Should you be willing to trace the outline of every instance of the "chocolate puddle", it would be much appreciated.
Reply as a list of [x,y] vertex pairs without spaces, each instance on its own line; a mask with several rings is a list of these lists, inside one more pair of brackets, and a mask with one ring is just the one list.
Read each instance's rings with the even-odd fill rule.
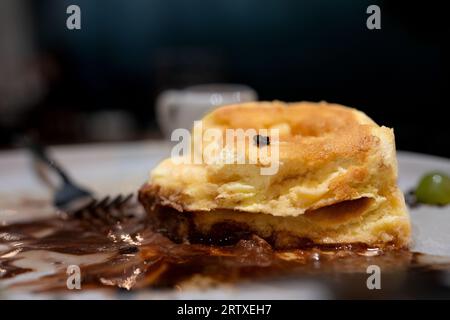
[[[450,260],[410,252],[405,250],[387,251],[359,248],[339,250],[323,249],[274,251],[264,240],[255,236],[226,247],[218,247],[196,244],[177,244],[155,231],[143,216],[141,207],[136,204],[126,209],[130,217],[121,222],[107,223],[98,219],[71,219],[49,218],[42,220],[0,225],[0,286],[6,289],[22,289],[28,292],[46,293],[53,292],[68,292],[66,281],[69,276],[66,272],[69,265],[79,265],[81,272],[81,282],[83,290],[94,289],[123,289],[136,291],[144,289],[173,288],[178,290],[209,287],[225,284],[282,279],[312,278],[327,282],[338,297],[352,297],[356,291],[350,289],[354,280],[342,285],[343,279],[359,279],[357,285],[366,292],[367,266],[376,264],[392,281],[384,287],[398,294],[407,289],[409,275],[426,282],[432,292],[448,294],[450,290],[446,284],[450,270]],[[21,277],[32,272],[40,272],[41,276],[31,279]]]

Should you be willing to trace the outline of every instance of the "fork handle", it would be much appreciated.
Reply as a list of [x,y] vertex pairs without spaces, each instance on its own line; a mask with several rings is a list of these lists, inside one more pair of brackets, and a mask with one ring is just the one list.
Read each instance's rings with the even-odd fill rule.
[[44,163],[57,174],[62,179],[64,183],[68,183],[72,184],[71,180],[68,175],[47,153],[42,145],[31,139],[27,138],[25,144],[34,156]]

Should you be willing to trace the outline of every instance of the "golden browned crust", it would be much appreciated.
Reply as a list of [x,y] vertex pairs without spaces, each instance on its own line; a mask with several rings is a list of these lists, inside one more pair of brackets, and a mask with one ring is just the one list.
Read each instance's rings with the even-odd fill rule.
[[[402,195],[397,186],[397,166],[393,129],[379,126],[363,113],[358,110],[334,104],[305,102],[288,104],[276,101],[272,102],[258,102],[220,107],[203,118],[203,131],[213,128],[225,135],[225,129],[279,129],[279,141],[275,142],[279,150],[279,168],[274,175],[262,175],[260,169],[264,166],[260,162],[241,164],[178,164],[170,159],[163,160],[152,172],[148,184],[141,192],[142,202],[148,199],[162,207],[171,207],[178,211],[190,214],[197,223],[195,229],[208,233],[213,220],[217,222],[225,217],[251,226],[251,230],[260,235],[266,233],[268,228],[277,232],[288,232],[298,238],[305,237],[316,243],[350,243],[359,242],[371,244],[388,243],[403,247],[409,243],[410,229],[409,218]],[[358,204],[369,203],[359,215],[356,208],[344,206],[346,212],[340,213],[341,204]],[[259,147],[251,144],[246,146],[247,156],[251,149]],[[198,152],[203,153],[206,144],[202,144]]]
[[176,164],[169,158],[153,170],[149,183],[160,187],[159,196],[169,199],[172,203],[191,211],[198,210],[206,211],[222,208],[233,209],[248,212],[263,212],[275,215],[297,216],[308,210],[339,202],[367,196],[375,198],[394,192],[396,187],[397,169],[394,138],[392,130],[375,124],[372,120],[357,110],[336,105],[307,103],[284,104],[280,102],[272,103],[253,103],[221,107],[205,117],[203,121],[203,131],[213,127],[220,130],[244,128],[280,128],[279,155],[279,168],[275,175],[261,175],[260,164],[232,164],[216,165]]

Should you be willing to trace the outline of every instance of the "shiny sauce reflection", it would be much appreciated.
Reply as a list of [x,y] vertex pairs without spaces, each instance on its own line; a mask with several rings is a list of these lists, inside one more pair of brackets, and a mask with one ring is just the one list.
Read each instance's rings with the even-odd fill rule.
[[[408,273],[412,270],[449,270],[448,261],[440,261],[437,265],[432,259],[424,262],[424,257],[405,250],[386,251],[364,248],[348,248],[274,251],[264,240],[255,236],[231,246],[220,247],[192,244],[177,244],[152,229],[146,220],[138,215],[120,222],[108,223],[94,219],[81,220],[52,218],[0,226],[0,284],[7,288],[21,288],[30,292],[55,292],[67,290],[67,267],[74,264],[80,266],[83,289],[116,288],[130,290],[137,290],[147,288],[175,288],[179,290],[209,287],[218,285],[289,278],[310,277],[334,279],[347,275],[360,275],[363,279],[366,275],[367,266],[374,264],[392,274]],[[19,276],[39,271],[40,277],[21,279]],[[128,210],[140,210],[137,205]],[[341,296],[346,297],[346,293],[341,291]]]

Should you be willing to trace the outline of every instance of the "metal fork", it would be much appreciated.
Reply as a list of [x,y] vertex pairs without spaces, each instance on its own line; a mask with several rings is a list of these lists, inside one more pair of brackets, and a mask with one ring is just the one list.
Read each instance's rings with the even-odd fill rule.
[[111,215],[112,211],[120,210],[133,196],[132,193],[125,195],[118,195],[114,197],[106,196],[100,199],[95,198],[92,192],[75,184],[63,168],[48,155],[43,146],[30,138],[25,138],[24,144],[31,152],[35,159],[44,164],[58,175],[61,181],[54,194],[53,205],[64,213],[79,218],[86,218],[93,217],[111,220],[115,220],[123,218],[120,214]]

